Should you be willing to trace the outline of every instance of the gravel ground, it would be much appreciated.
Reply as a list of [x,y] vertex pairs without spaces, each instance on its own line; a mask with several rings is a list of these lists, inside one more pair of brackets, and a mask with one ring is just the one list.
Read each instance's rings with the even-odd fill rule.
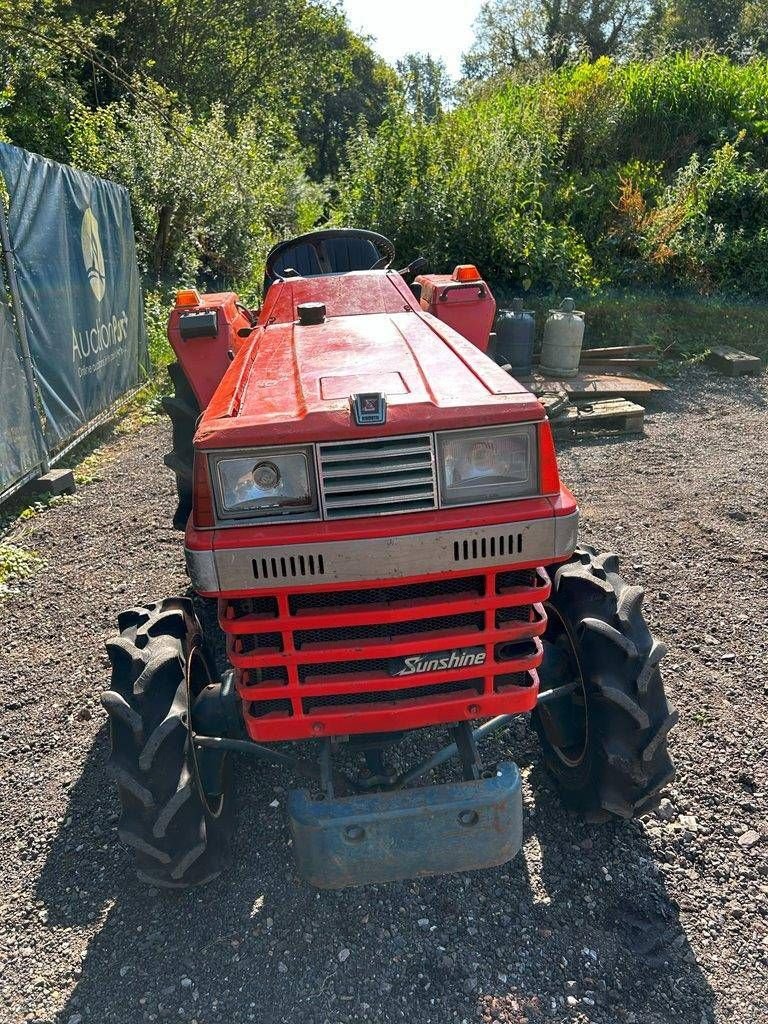
[[297,881],[288,853],[283,810],[285,780],[270,768],[242,765],[236,781],[242,804],[235,864],[227,875],[197,893],[169,896],[141,888],[116,837],[117,802],[104,772],[108,729],[98,698],[109,672],[103,648],[120,608],[185,589],[180,538],[168,528],[172,504],[171,475],[160,465],[168,434],[160,423],[109,444],[103,478],[27,525],[24,542],[44,556],[47,565],[5,602],[1,628],[0,850],[6,876],[1,899],[0,1020],[5,1024],[125,1024],[169,1019],[200,1022],[435,1022],[616,1022],[620,1024],[768,1023],[768,708],[768,535],[768,383],[765,378],[731,381],[689,370],[649,419],[645,440],[597,440],[562,450],[562,472],[582,501],[585,539],[620,551],[628,578],[647,587],[646,605],[657,633],[671,647],[665,675],[682,720],[671,741],[680,773],[660,813],[641,822],[589,827],[563,813],[542,772],[535,742],[522,723],[503,742],[524,770],[526,813],[524,854],[502,869],[321,895]]

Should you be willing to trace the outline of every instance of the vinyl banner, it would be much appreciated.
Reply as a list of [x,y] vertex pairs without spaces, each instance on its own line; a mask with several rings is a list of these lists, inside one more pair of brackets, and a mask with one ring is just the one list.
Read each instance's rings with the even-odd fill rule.
[[28,341],[43,408],[45,439],[52,453],[139,382],[147,368],[147,348],[141,292],[128,194],[122,187],[5,144],[0,144],[0,168],[9,196],[8,223]]
[[15,324],[8,306],[4,300],[1,269],[0,272],[0,496],[40,464],[39,438],[35,418],[33,399],[27,386]]

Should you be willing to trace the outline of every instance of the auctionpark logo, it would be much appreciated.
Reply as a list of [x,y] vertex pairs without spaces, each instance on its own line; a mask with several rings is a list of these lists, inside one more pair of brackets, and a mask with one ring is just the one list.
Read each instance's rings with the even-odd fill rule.
[[[121,358],[120,350],[125,346],[128,339],[129,318],[125,309],[113,312],[99,313],[95,322],[80,330],[72,328],[72,357],[75,364],[84,364],[78,370],[80,376],[98,372],[109,362]],[[97,301],[101,303],[106,293],[105,263],[98,221],[91,207],[87,207],[83,215],[81,229],[82,255],[90,287]]]
[[106,289],[106,283],[104,257],[100,238],[98,222],[91,208],[87,207],[83,216],[81,231],[81,239],[83,258],[91,289],[99,303],[103,299]]

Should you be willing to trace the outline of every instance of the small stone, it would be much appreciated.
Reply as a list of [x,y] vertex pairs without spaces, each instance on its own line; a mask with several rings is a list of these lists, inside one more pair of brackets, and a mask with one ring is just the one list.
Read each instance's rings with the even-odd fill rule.
[[286,964],[282,961],[281,960],[278,964],[278,970],[279,972],[284,974],[288,972],[288,968]]
[[698,823],[696,817],[692,815],[681,815],[679,818],[680,825],[687,830],[693,832],[698,832]]
[[721,660],[725,662],[732,662],[736,660],[736,654],[728,652],[730,653],[725,653],[721,656]]
[[759,843],[761,836],[755,829],[750,829],[743,833],[738,840],[738,845],[743,848],[750,849]]
[[193,984],[192,980],[187,977],[181,978],[181,987],[187,989],[191,988]]
[[420,918],[417,922],[418,926],[423,929],[427,929],[430,923],[428,918]]
[[343,963],[347,961],[351,955],[351,951],[347,948],[342,948],[338,954],[338,960]]
[[119,972],[120,976],[124,978],[128,974],[130,970],[130,965],[125,964],[120,967]]
[[67,1024],[81,1024],[82,1020],[82,1015],[78,1013],[75,1013],[68,1018]]
[[657,817],[664,821],[670,822],[670,821],[674,820],[676,813],[674,806],[668,798],[663,798],[660,803],[656,813]]
[[270,802],[269,807],[275,809],[279,807],[280,805],[279,801],[275,798],[274,800]]
[[578,998],[572,995],[568,995],[566,998],[566,1002],[568,1006],[576,1006],[579,1002]]

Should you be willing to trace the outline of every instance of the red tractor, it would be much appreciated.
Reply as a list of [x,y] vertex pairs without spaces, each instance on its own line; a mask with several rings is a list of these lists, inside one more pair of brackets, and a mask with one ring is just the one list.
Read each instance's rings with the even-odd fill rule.
[[[622,582],[616,556],[577,545],[577,502],[560,480],[550,427],[539,401],[486,355],[496,307],[491,292],[473,266],[460,266],[452,276],[423,274],[425,260],[394,272],[392,242],[367,230],[328,230],[281,243],[268,256],[263,307],[253,313],[233,295],[180,292],[169,322],[175,396],[165,400],[173,424],[173,451],[166,460],[176,475],[191,594],[122,612],[119,637],[108,645],[113,675],[103,700],[111,720],[111,767],[122,804],[119,837],[134,851],[140,877],[155,886],[182,887],[204,883],[224,867],[233,822],[229,781],[231,755],[243,754],[284,767],[307,784],[289,794],[287,810],[299,874],[318,887],[336,887],[502,864],[520,851],[522,828],[521,782],[516,764],[484,762],[480,740],[530,712],[548,768],[567,807],[595,820],[632,817],[650,810],[673,775],[666,738],[676,718],[668,706],[658,666],[664,652],[643,621],[641,589]],[[448,744],[425,758],[440,729],[447,731]],[[444,765],[456,761],[456,779]]]

